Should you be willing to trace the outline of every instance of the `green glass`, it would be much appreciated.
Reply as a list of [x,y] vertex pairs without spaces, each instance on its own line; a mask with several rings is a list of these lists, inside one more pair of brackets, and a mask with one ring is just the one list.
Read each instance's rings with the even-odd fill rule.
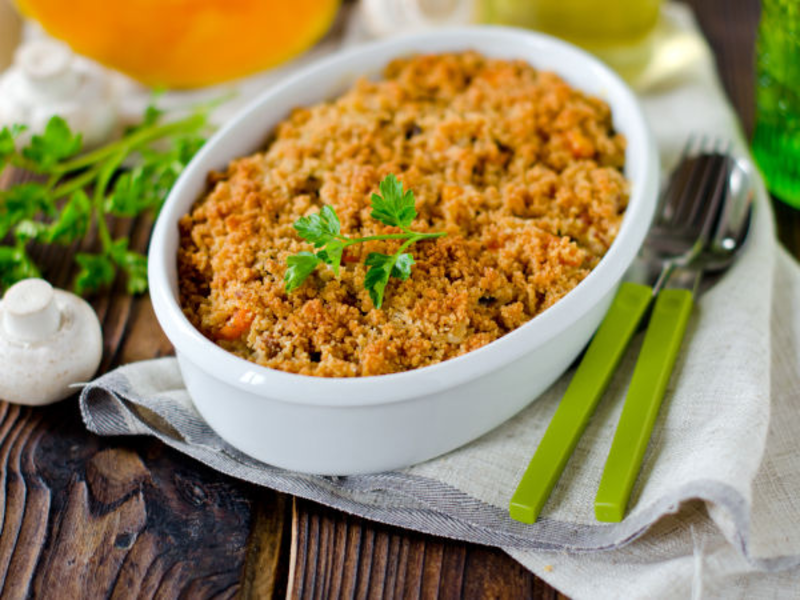
[[770,192],[788,204],[800,209],[800,2],[796,0],[763,0],[756,49],[757,76],[756,89],[756,125],[752,145],[754,155],[763,174]]

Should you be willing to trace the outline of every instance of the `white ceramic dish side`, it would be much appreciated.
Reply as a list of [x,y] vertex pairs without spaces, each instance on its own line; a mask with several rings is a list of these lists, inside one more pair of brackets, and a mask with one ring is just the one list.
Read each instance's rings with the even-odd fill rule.
[[[398,37],[350,49],[319,62],[270,89],[213,136],[187,168],[173,188],[156,224],[149,254],[149,284],[158,321],[174,345],[186,386],[199,412],[221,437],[248,455],[285,469],[329,475],[345,475],[396,469],[435,457],[470,441],[505,421],[535,399],[567,369],[597,328],[623,276],[640,247],[655,209],[658,183],[657,151],[635,97],[614,73],[591,56],[557,39],[510,28],[466,27]],[[228,353],[204,337],[183,315],[178,304],[176,257],[178,245],[177,222],[205,190],[207,173],[262,147],[269,133],[294,107],[310,105],[342,94],[361,76],[377,76],[392,58],[422,52],[449,52],[473,49],[492,57],[525,60],[537,68],[556,71],[574,87],[607,100],[612,109],[615,128],[627,136],[626,175],[632,184],[630,202],[619,235],[606,256],[585,280],[559,302],[517,330],[476,351],[439,364],[403,373],[359,378],[330,379],[290,374],[259,366]]]

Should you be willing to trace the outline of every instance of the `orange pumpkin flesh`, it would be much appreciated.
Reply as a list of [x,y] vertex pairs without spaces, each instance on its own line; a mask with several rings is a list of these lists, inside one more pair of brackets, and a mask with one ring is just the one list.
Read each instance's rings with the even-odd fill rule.
[[308,48],[323,35],[332,22],[340,0],[127,0],[121,2],[106,0],[16,0],[23,13],[36,20],[53,36],[66,42],[77,52],[123,72],[151,86],[181,88],[204,86],[251,74],[287,60]]

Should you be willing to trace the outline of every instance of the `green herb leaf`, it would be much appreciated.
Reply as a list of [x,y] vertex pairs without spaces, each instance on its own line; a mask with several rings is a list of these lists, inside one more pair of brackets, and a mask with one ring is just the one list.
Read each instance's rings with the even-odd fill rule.
[[23,279],[35,277],[40,277],[40,273],[36,266],[26,253],[24,247],[4,246],[0,246],[0,286],[6,288]]
[[73,134],[65,120],[58,116],[53,116],[48,122],[42,135],[33,135],[29,146],[23,149],[23,155],[38,165],[40,169],[47,170],[60,161],[75,155],[80,151],[82,143],[80,134]]
[[109,254],[111,258],[117,266],[125,272],[127,276],[126,288],[129,294],[134,294],[144,292],[147,288],[147,260],[145,256],[137,252],[128,250],[129,242],[127,238],[120,238],[112,243]]
[[0,171],[7,158],[16,153],[16,138],[27,128],[23,125],[13,125],[10,127],[3,127],[0,131]]
[[134,216],[152,205],[152,201],[144,174],[144,169],[140,166],[129,172],[122,173],[117,179],[112,192],[105,200],[105,210],[113,215],[127,217]]
[[321,250],[317,253],[317,257],[326,264],[331,267],[337,277],[339,276],[342,257],[345,246],[345,243],[340,240],[333,239],[325,245],[325,249]]
[[380,308],[382,305],[385,289],[391,275],[395,261],[395,257],[393,256],[372,252],[367,257],[365,263],[369,268],[365,276],[364,286],[368,292],[373,303],[376,308]]
[[142,129],[152,125],[154,125],[160,121],[164,114],[164,111],[153,104],[149,104],[146,109],[141,123],[137,128]]
[[405,281],[411,276],[411,267],[414,263],[413,257],[407,253],[403,253],[398,255],[391,271],[391,276]]
[[91,201],[83,190],[77,190],[71,196],[69,200],[62,209],[58,217],[49,227],[47,233],[47,241],[53,243],[68,244],[84,236],[91,221],[92,209]]
[[205,143],[205,138],[195,135],[189,135],[176,138],[170,151],[170,155],[173,159],[170,163],[170,170],[173,176],[179,175],[185,166],[189,162]]
[[163,95],[159,92],[156,92],[151,95],[151,103],[146,107],[141,120],[137,123],[130,125],[125,129],[124,133],[126,136],[132,133],[149,128],[160,123],[166,112],[160,108],[154,103],[158,100],[158,96]]
[[[77,255],[76,260],[81,268],[74,286],[78,292],[93,291],[112,282],[118,269],[126,272],[128,291],[136,293],[146,290],[146,257],[129,249],[127,239],[114,240],[106,222],[108,215],[135,217],[148,210],[158,211],[172,186],[189,161],[204,142],[203,132],[207,127],[208,107],[185,118],[162,123],[162,111],[152,106],[147,109],[140,124],[128,130],[122,138],[80,156],[74,156],[81,150],[81,137],[72,133],[63,118],[53,116],[41,134],[33,136],[29,145],[18,154],[15,140],[23,128],[18,126],[0,129],[0,171],[6,163],[47,176],[46,183],[22,183],[0,192],[0,241],[13,231],[14,246],[1,246],[0,283],[4,286],[38,271],[24,249],[28,242],[68,244],[82,239],[95,223],[100,245],[98,253]],[[136,163],[132,170],[120,172],[123,164]],[[82,190],[93,187],[91,198]]]
[[41,211],[47,214],[52,214],[54,208],[48,194],[47,188],[43,184],[33,183],[22,183],[0,193],[0,240],[21,221],[31,219]]
[[126,254],[126,261],[123,267],[127,275],[126,289],[129,294],[139,294],[145,292],[148,288],[147,265],[147,257],[140,253],[131,251]]
[[365,263],[369,268],[365,277],[365,285],[376,308],[380,308],[384,297],[385,288],[389,281],[390,277],[395,277],[405,281],[411,276],[411,267],[414,263],[413,257],[407,253],[402,253],[398,255],[388,255],[372,252],[367,257]]
[[4,159],[15,152],[15,142],[10,130],[5,126],[0,132],[0,160]]
[[391,173],[380,183],[379,188],[382,195],[372,194],[372,208],[371,217],[386,225],[408,229],[417,215],[415,207],[415,200],[413,192],[409,190],[404,193],[402,183]]
[[112,283],[115,277],[115,270],[113,262],[108,256],[101,254],[78,253],[75,260],[81,268],[77,276],[74,287],[76,293],[81,295],[89,292],[93,292]]
[[202,146],[205,140],[201,136],[191,135],[176,138],[167,152],[155,151],[147,147],[140,152],[142,163],[128,172],[122,173],[117,179],[105,203],[105,210],[113,215],[130,217],[151,209],[158,211],[178,177],[194,155]]
[[18,223],[14,229],[14,236],[18,242],[23,244],[33,240],[46,239],[48,227],[44,222],[26,219]]
[[300,237],[311,243],[318,248],[325,246],[327,243],[335,239],[340,233],[340,222],[335,211],[331,206],[325,205],[318,213],[299,218],[293,225]]
[[304,251],[294,255],[287,257],[287,267],[284,278],[286,292],[289,293],[300,286],[322,261],[314,254],[310,252]]

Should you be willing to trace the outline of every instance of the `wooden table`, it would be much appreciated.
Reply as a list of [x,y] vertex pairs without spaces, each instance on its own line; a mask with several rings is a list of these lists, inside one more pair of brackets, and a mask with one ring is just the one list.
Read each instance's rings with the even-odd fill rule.
[[[85,432],[74,399],[52,407],[31,409],[0,403],[0,572],[4,597],[34,596],[71,598],[91,596],[285,597],[427,597],[556,598],[559,594],[499,550],[437,538],[370,522],[310,502],[262,489],[221,475],[149,439],[102,439]],[[759,10],[757,0],[694,0],[692,4],[717,56],[722,80],[749,134],[752,128],[752,47]],[[173,350],[157,325],[148,297],[130,298],[119,285],[93,301],[105,329],[103,371],[128,362],[170,354]],[[800,248],[800,220],[796,211],[777,205],[781,237],[797,256]],[[47,277],[60,287],[69,285],[71,257],[55,252],[40,256]],[[148,222],[115,222],[117,231],[130,234],[135,247],[145,248],[149,232]]]

